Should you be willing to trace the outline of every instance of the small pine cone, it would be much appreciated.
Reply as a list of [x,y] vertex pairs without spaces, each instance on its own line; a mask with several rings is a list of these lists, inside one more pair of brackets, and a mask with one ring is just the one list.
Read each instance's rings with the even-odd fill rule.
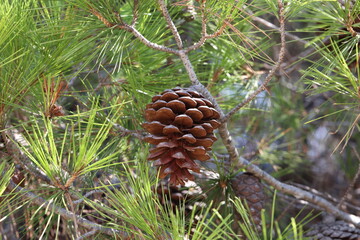
[[145,117],[147,121],[142,125],[151,135],[147,136],[144,140],[149,143],[156,145],[150,152],[148,159],[154,161],[154,165],[159,167],[159,177],[163,178],[170,174],[170,183],[174,185],[180,184],[184,185],[186,180],[194,180],[194,176],[189,171],[199,172],[200,168],[193,160],[207,161],[210,157],[207,152],[211,149],[212,144],[217,140],[213,131],[220,126],[219,120],[220,115],[214,108],[213,104],[196,91],[186,88],[184,89],[177,87],[173,89],[166,90],[159,95],[154,96],[151,103],[147,105],[145,112]]
[[360,229],[353,226],[343,221],[334,221],[336,222],[328,223],[320,223],[316,224],[311,228],[309,232],[306,233],[306,237],[308,237],[312,240],[331,240],[335,239],[340,240],[360,240]]
[[238,197],[242,200],[245,200],[249,208],[250,214],[252,218],[255,225],[260,226],[261,224],[261,211],[265,206],[265,202],[266,198],[263,186],[259,178],[250,173],[246,172],[237,175],[236,177],[231,180],[231,184],[235,194]]

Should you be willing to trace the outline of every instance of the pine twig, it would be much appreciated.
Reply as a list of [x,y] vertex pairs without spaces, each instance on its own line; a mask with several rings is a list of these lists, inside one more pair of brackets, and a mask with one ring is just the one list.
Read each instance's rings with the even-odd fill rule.
[[207,27],[206,25],[207,21],[205,13],[205,2],[204,0],[201,4],[201,9],[202,27],[201,36],[200,40],[193,45],[185,49],[186,53],[195,50],[199,48],[204,44],[207,39],[209,39],[217,37],[222,34],[222,33],[225,29],[227,25],[225,21],[220,28],[217,31],[210,35],[207,34]]
[[281,0],[278,0],[279,12],[279,21],[280,25],[279,29],[280,33],[281,43],[278,60],[271,70],[269,72],[265,79],[263,84],[254,92],[248,97],[240,103],[235,107],[221,119],[222,124],[223,123],[229,120],[229,118],[233,115],[239,110],[246,105],[251,101],[260,93],[264,90],[265,90],[267,85],[270,81],[276,72],[280,67],[283,60],[284,59],[286,42],[285,41],[285,24],[284,9],[283,4]]
[[162,12],[167,22],[168,26],[172,32],[177,43],[179,49],[176,54],[177,55],[179,56],[186,70],[193,85],[201,85],[201,84],[197,78],[196,74],[190,61],[188,55],[188,51],[182,49],[183,47],[178,31],[169,14],[165,5],[164,0],[159,0],[159,4]]
[[360,217],[355,215],[344,212],[339,209],[328,201],[323,198],[309,192],[288,184],[283,183],[279,181],[267,173],[262,170],[257,166],[252,164],[246,160],[241,157],[238,165],[245,166],[246,170],[263,180],[273,187],[281,192],[292,195],[298,199],[301,199],[314,204],[318,206],[325,211],[348,222],[353,223],[355,226],[360,227]]
[[158,0],[159,5],[162,13],[167,23],[167,24],[171,31],[174,37],[179,50],[181,50],[183,47],[183,43],[181,39],[180,35],[174,23],[171,18],[167,8],[164,0]]
[[153,49],[160,51],[171,53],[178,55],[180,51],[171,48],[154,43],[150,41],[141,34],[135,27],[128,25],[125,23],[113,23],[109,21],[104,17],[103,17],[101,13],[92,8],[90,8],[90,12],[94,15],[101,21],[105,24],[104,25],[110,28],[116,28],[124,30],[131,33],[145,45]]
[[193,67],[188,56],[187,52],[184,50],[180,50],[179,52],[179,56],[187,72],[192,83],[192,85],[202,85],[198,79]]
[[23,194],[23,196],[31,200],[31,203],[35,204],[45,209],[51,210],[63,217],[65,219],[71,220],[75,219],[78,224],[90,230],[95,230],[103,233],[107,235],[112,236],[115,234],[119,234],[124,237],[126,237],[128,233],[121,231],[106,227],[88,220],[74,213],[67,210],[56,205],[52,202],[45,199],[28,190],[17,185],[11,180],[8,186],[11,190]]
[[[339,202],[339,200],[331,195],[327,193],[321,192],[308,186],[299,184],[300,183],[292,183],[292,185],[299,188],[309,192],[313,194],[323,198],[330,202],[330,203],[335,204]],[[346,205],[346,206],[351,208],[357,211],[360,211],[360,207],[354,205],[346,201],[342,203]],[[339,206],[338,208],[340,208]]]
[[217,31],[210,35],[206,34],[201,36],[200,40],[193,45],[185,49],[186,53],[190,52],[191,51],[195,50],[199,48],[204,44],[206,40],[210,39],[215,38],[222,34],[225,29],[227,25],[227,24],[226,20],[222,25]]
[[178,55],[179,53],[177,50],[151,42],[147,39],[139,32],[135,28],[130,26],[126,24],[122,25],[117,25],[117,28],[126,30],[127,31],[131,33],[137,38],[144,44],[149,47],[160,51],[171,53]]
[[71,174],[71,176],[66,182],[62,189],[64,190],[68,190],[68,189],[72,184],[78,177],[79,176],[79,172],[78,172]]

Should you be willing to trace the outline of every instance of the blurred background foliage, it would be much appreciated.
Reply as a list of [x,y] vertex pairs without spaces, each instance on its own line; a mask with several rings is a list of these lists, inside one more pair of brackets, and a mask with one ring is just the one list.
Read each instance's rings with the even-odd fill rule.
[[[127,233],[130,239],[160,239],[166,235],[178,240],[189,236],[198,239],[232,239],[241,227],[230,228],[231,220],[226,213],[235,211],[246,212],[237,201],[229,211],[229,197],[232,189],[225,185],[241,168],[231,172],[225,171],[223,160],[229,156],[220,140],[213,146],[213,159],[202,167],[208,176],[196,182],[208,196],[205,209],[200,211],[209,218],[193,222],[198,213],[194,210],[186,216],[183,211],[163,210],[153,191],[158,183],[155,170],[146,161],[148,146],[137,137],[144,135],[141,125],[146,104],[159,92],[179,86],[190,87],[189,78],[179,58],[171,54],[148,48],[130,33],[119,29],[106,27],[90,10],[95,9],[111,22],[122,21],[130,25],[137,14],[136,29],[151,42],[170,47],[177,46],[156,1],[104,0],[0,0],[0,130],[2,134],[0,149],[0,194],[5,188],[16,165],[15,174],[22,175],[22,186],[70,211],[75,211],[67,196],[69,192],[75,202],[87,192],[102,189],[101,193],[86,198],[83,205],[75,205],[76,212],[86,219]],[[256,164],[277,178],[304,188],[315,188],[336,205],[346,192],[344,210],[360,216],[360,179],[352,183],[359,170],[360,69],[359,65],[360,1],[284,1],[286,17],[287,47],[284,61],[265,91],[231,118],[228,124],[233,139],[242,156]],[[207,31],[211,34],[226,23],[225,31],[219,36],[209,40],[200,48],[188,54],[199,79],[220,103],[222,109],[229,111],[259,87],[278,57],[280,37],[277,27],[277,2],[273,0],[248,1],[244,0],[219,1],[206,0]],[[73,225],[51,210],[41,208],[13,192],[6,190],[0,203],[0,229],[5,239],[80,239]],[[272,202],[273,188],[266,186],[270,201],[264,214],[264,221],[271,222],[272,236],[279,239],[302,239],[304,219],[317,216],[314,222],[321,221],[320,211],[280,194]],[[191,46],[201,38],[201,14],[199,1],[168,0],[167,7],[186,46]],[[29,158],[56,185],[47,183],[28,172],[25,163],[10,157],[13,153],[6,147],[5,139],[9,131],[13,134],[8,135]],[[248,236],[269,239],[269,232],[250,232]],[[301,209],[297,221],[302,223],[281,235],[281,229],[288,229]],[[105,238],[100,231],[93,235],[100,239]],[[55,185],[70,187],[60,191]],[[87,231],[80,227],[81,234]]]

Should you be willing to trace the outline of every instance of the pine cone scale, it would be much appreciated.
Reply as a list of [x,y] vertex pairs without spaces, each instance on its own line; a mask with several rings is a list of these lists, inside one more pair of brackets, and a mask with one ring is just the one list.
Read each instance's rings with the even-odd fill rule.
[[171,101],[167,103],[166,102],[166,107],[170,108],[174,113],[180,114],[185,113],[186,109],[186,105],[182,102],[178,100],[173,100]]

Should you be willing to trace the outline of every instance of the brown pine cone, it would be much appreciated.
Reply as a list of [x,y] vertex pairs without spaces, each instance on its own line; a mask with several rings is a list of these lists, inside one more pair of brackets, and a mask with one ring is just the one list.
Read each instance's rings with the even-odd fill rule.
[[254,224],[260,227],[261,223],[261,211],[265,206],[266,197],[265,195],[263,186],[259,178],[250,173],[246,172],[245,173],[241,173],[234,177],[231,181],[231,185],[234,191],[235,195],[241,199],[246,201],[247,205],[249,208],[250,214],[253,220]]
[[310,231],[306,233],[306,237],[310,237],[310,239],[315,240],[336,240],[334,239],[341,240],[360,240],[360,229],[356,228],[353,226],[343,221],[334,221],[336,222],[328,223],[322,223],[316,224],[312,227]]
[[170,183],[175,185],[179,184],[184,185],[184,181],[190,180],[194,180],[194,176],[189,171],[199,172],[200,168],[193,160],[207,161],[210,157],[207,152],[211,149],[212,144],[217,140],[213,131],[220,126],[219,120],[220,115],[214,108],[213,104],[196,91],[187,88],[183,89],[179,87],[172,89],[166,90],[159,95],[154,96],[151,103],[147,105],[145,112],[145,117],[147,121],[142,125],[151,135],[147,136],[144,140],[149,143],[157,145],[150,150],[150,154],[148,159],[154,161],[154,165],[159,167],[159,177],[163,178],[170,174]]

